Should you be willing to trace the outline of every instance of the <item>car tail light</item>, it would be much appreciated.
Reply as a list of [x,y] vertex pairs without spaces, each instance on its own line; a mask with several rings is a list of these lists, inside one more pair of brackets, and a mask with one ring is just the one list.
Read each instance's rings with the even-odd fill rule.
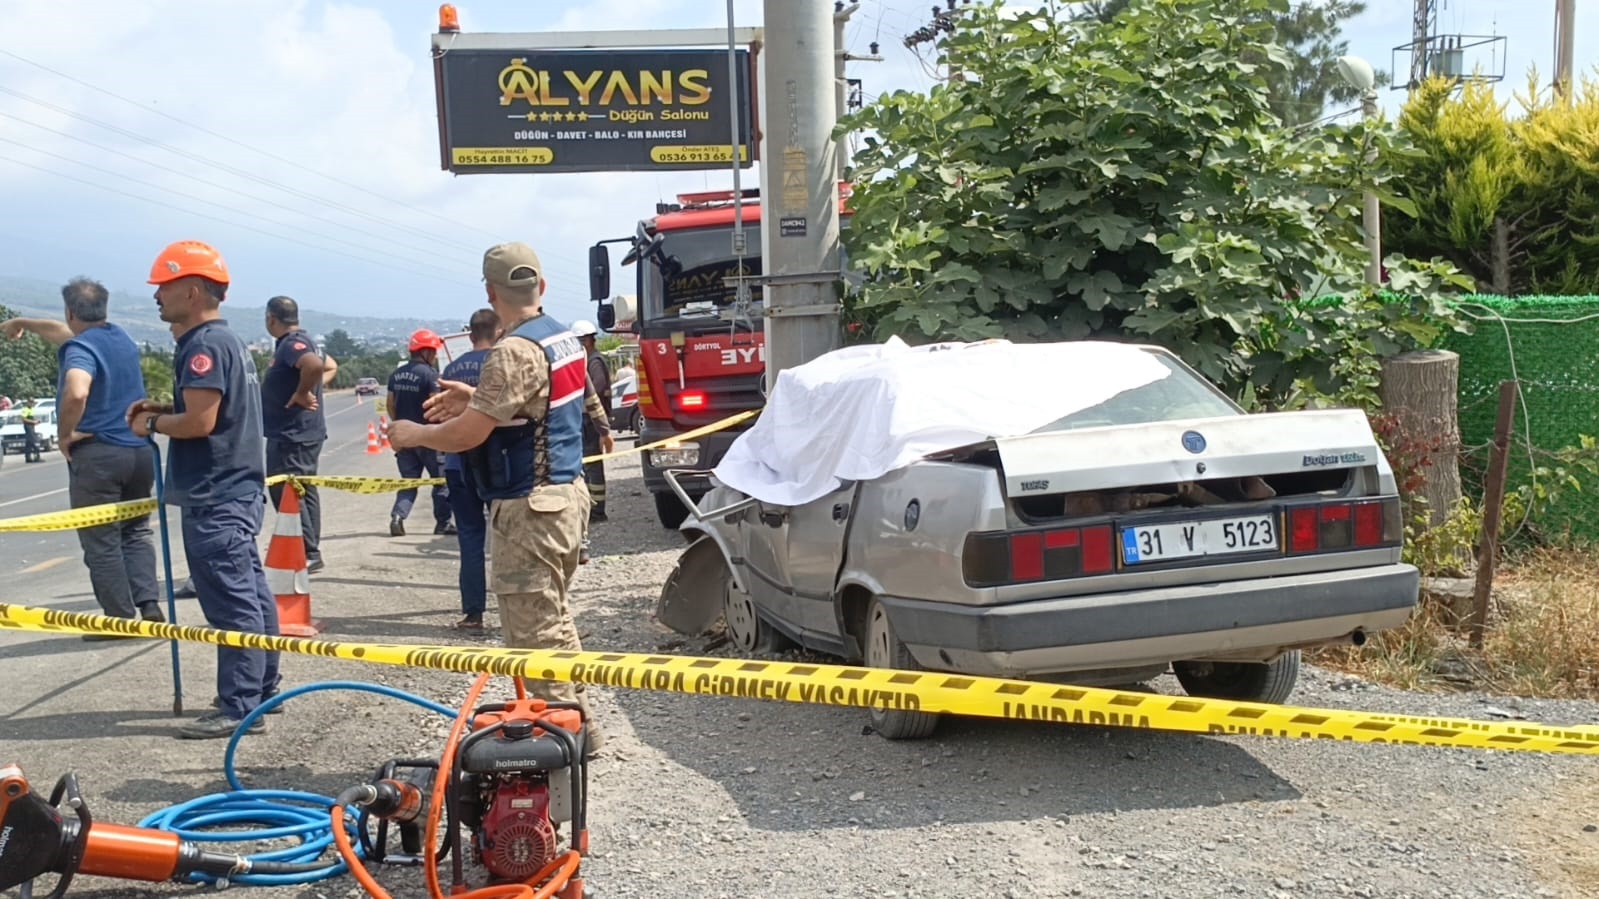
[[1288,509],[1289,539],[1289,554],[1298,554],[1398,546],[1402,539],[1402,525],[1398,498],[1390,498],[1296,506]]
[[964,578],[969,586],[977,587],[1046,581],[1112,573],[1114,569],[1112,530],[1110,525],[1011,532],[969,533],[965,543],[962,560]]
[[677,397],[678,408],[682,410],[701,410],[707,407],[707,396],[704,390],[684,390]]

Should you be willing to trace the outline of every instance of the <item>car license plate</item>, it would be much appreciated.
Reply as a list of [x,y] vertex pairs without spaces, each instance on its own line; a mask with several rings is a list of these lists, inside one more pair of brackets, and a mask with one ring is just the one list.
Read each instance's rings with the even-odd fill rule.
[[1244,517],[1144,525],[1122,528],[1123,559],[1128,565],[1205,556],[1261,552],[1278,549],[1277,519],[1272,515],[1256,515]]

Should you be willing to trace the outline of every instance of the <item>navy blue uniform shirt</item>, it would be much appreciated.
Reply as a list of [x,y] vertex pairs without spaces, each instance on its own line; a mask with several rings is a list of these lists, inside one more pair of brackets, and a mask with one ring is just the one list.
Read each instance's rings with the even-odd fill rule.
[[315,387],[318,408],[310,411],[299,406],[288,407],[288,403],[299,388],[300,371],[296,366],[302,357],[310,353],[322,356],[321,350],[307,332],[296,328],[277,339],[274,357],[262,381],[261,396],[264,433],[266,437],[297,443],[315,443],[326,439],[325,417],[321,407],[323,391],[320,377]]
[[170,440],[165,496],[168,505],[199,507],[264,494],[265,465],[260,392],[254,360],[241,339],[221,319],[207,321],[178,338],[175,360],[174,408],[177,413],[186,412],[183,389],[210,389],[222,394],[216,425],[208,437]]
[[[482,363],[489,351],[484,350],[473,350],[463,354],[448,365],[441,376],[445,380],[456,381],[468,384],[474,387],[479,383]],[[445,463],[445,470],[463,471],[462,456],[456,453],[447,453]]]
[[62,396],[67,370],[76,369],[86,372],[92,380],[84,412],[76,430],[94,435],[97,441],[113,445],[132,447],[144,446],[147,442],[134,434],[126,419],[127,410],[136,402],[146,397],[138,347],[129,335],[114,323],[87,328],[62,345],[58,351],[58,396]]
[[426,423],[423,408],[424,400],[438,390],[439,375],[434,368],[424,362],[412,361],[406,363],[392,373],[388,381],[388,414],[392,419]]

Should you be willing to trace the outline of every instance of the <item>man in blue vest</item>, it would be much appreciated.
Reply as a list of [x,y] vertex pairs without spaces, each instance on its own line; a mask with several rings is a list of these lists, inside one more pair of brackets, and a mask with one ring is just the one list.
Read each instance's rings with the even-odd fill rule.
[[[457,629],[479,631],[484,628],[483,616],[486,608],[486,501],[479,496],[473,480],[465,473],[462,454],[447,453],[444,468],[450,503],[456,524],[460,558],[459,581],[463,618],[454,625]],[[483,361],[500,336],[499,319],[492,308],[475,311],[469,320],[468,328],[472,349],[453,360],[442,373],[442,380],[467,384],[474,387],[478,384]]]
[[[504,335],[484,358],[477,388],[450,382],[429,404],[429,425],[395,420],[389,436],[393,447],[424,447],[465,454],[465,467],[483,499],[490,501],[493,542],[492,583],[498,602],[507,647],[582,650],[568,600],[568,587],[577,570],[591,504],[582,473],[582,422],[585,412],[585,352],[565,325],[542,313],[541,301],[546,285],[540,260],[531,248],[520,242],[495,245],[484,255],[483,272],[489,303],[503,325]],[[547,699],[579,701],[588,715],[583,685],[529,679],[528,692]],[[604,740],[591,718],[586,725],[586,754],[597,752]]]

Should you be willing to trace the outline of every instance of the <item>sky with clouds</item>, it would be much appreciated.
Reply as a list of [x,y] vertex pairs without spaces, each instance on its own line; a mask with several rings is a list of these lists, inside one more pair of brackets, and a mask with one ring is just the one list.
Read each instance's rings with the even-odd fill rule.
[[[479,264],[483,248],[500,240],[523,239],[539,249],[552,280],[548,303],[558,316],[589,317],[584,253],[595,239],[627,235],[656,202],[682,191],[731,187],[729,172],[453,176],[440,168],[429,42],[439,5],[413,0],[0,0],[0,185],[0,273],[59,281],[80,273],[141,295],[151,258],[170,240],[192,237],[214,242],[227,257],[236,281],[231,297],[256,306],[275,293],[293,295],[309,308],[357,315],[453,316],[482,303]],[[464,32],[503,32],[726,27],[725,3],[696,0],[462,0],[458,5]],[[1507,74],[1500,91],[1507,101],[1534,64],[1547,80],[1552,65],[1555,0],[1441,0],[1441,31],[1507,36],[1499,54],[1467,59]],[[885,61],[851,64],[868,97],[896,89],[926,90],[939,72],[902,45],[903,36],[927,22],[933,0],[863,0],[847,31],[848,50],[862,54],[877,40]],[[1409,0],[1370,0],[1370,10],[1346,28],[1352,51],[1382,69],[1393,69],[1392,48],[1409,40]],[[1577,69],[1593,73],[1599,46],[1599,9],[1578,11]],[[762,0],[736,0],[737,25],[760,25]],[[1395,111],[1404,92],[1383,91],[1383,105]],[[627,290],[620,270],[612,285]]]

